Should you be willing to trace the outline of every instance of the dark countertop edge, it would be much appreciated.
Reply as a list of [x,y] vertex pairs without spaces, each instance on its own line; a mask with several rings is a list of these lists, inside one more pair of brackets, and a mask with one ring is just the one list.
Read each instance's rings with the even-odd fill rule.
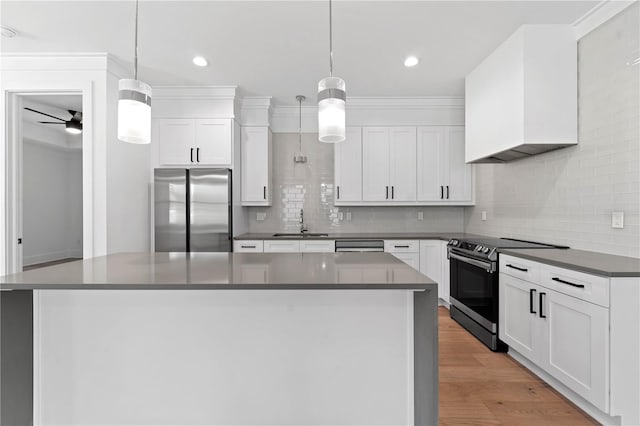
[[23,290],[279,290],[297,290],[301,291],[308,290],[398,290],[423,291],[437,289],[437,283],[391,284],[350,284],[245,284],[241,285],[225,284],[131,284],[49,284],[45,285],[39,284],[32,285],[28,284],[0,284],[0,291]]
[[[634,271],[616,271],[600,269],[583,265],[550,258],[522,252],[516,249],[503,249],[498,252],[504,254],[531,260],[550,265],[564,268],[576,271],[602,276],[609,278],[636,277],[640,277],[640,270]],[[591,252],[596,255],[617,256],[596,252]],[[571,249],[548,249],[549,250],[573,250]],[[548,251],[545,249],[538,249],[541,251]]]

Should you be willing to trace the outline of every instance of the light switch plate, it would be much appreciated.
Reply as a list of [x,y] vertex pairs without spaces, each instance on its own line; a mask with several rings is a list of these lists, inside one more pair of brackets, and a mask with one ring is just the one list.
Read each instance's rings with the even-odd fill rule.
[[266,212],[257,212],[256,216],[256,220],[259,221],[264,221],[266,217]]
[[352,216],[350,211],[349,211],[347,212],[346,213],[346,219],[347,221],[351,221]]
[[344,218],[344,216],[343,212],[339,212],[338,214],[338,218],[341,222]]
[[482,211],[481,214],[481,219],[482,221],[486,221],[487,219],[487,213],[486,211]]
[[423,221],[424,219],[424,213],[421,211],[419,211],[418,214],[418,219],[419,221]]
[[624,228],[624,212],[618,211],[620,212],[612,212],[611,223],[611,227],[613,228],[620,229]]

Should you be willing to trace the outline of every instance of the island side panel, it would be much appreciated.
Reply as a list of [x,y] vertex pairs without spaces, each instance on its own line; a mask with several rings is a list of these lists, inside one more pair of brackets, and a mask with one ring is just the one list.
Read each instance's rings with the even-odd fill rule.
[[0,291],[0,425],[33,425],[33,295],[31,290],[14,290],[12,291]]
[[438,390],[438,324],[437,291],[435,286],[433,290],[419,291],[414,292],[414,417],[415,425],[436,425],[438,421],[438,403],[439,399]]

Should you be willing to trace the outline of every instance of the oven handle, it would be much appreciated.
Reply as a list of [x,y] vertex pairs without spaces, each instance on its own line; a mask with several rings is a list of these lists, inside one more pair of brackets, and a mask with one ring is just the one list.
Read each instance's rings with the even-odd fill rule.
[[495,265],[490,262],[484,262],[479,260],[473,259],[455,254],[456,253],[448,252],[449,258],[451,258],[485,269],[489,273],[495,272]]

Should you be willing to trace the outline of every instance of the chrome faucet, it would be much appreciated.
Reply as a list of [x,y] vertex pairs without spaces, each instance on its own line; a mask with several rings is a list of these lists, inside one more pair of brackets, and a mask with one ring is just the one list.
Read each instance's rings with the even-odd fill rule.
[[303,233],[309,231],[304,223],[304,217],[303,210],[301,207],[300,212],[299,218],[300,228],[300,233]]

